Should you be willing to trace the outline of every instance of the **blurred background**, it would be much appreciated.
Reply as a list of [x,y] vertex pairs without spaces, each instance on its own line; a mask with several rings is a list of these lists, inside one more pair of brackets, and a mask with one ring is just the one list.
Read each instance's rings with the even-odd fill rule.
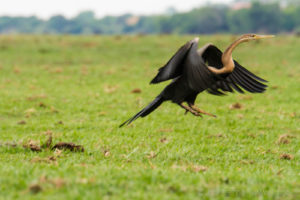
[[10,0],[1,5],[0,10],[0,34],[7,34],[107,34],[105,35],[118,34],[201,34],[232,33],[236,34],[249,32],[264,33],[281,33],[300,34],[300,0],[295,0],[212,0],[208,1],[192,0],[148,0],[144,1],[132,0],[122,1],[112,0],[108,1],[88,0],[67,1],[55,0],[48,1],[32,0],[21,1],[17,0]]

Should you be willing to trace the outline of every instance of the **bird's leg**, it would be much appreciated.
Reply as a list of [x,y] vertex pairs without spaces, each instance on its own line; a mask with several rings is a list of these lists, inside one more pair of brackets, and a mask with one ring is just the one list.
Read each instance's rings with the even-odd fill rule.
[[193,110],[199,113],[207,115],[214,117],[216,117],[216,115],[206,112],[198,108],[194,105],[193,104],[189,104],[189,107]]
[[185,114],[188,112],[192,113],[193,115],[202,117],[200,113],[194,110],[190,107],[183,104],[183,102],[179,104],[180,106],[186,110]]

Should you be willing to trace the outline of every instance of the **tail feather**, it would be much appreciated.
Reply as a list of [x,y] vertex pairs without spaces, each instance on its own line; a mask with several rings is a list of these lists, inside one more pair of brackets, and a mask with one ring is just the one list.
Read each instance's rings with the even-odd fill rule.
[[139,112],[134,116],[123,123],[118,127],[121,127],[125,125],[128,125],[138,118],[140,117],[144,117],[148,115],[152,112],[164,102],[164,101],[163,97],[159,96],[157,97],[147,106]]

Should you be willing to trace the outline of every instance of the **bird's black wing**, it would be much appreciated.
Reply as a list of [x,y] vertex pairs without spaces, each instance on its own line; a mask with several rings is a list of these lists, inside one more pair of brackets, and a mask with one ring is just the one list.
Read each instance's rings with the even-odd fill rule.
[[[254,93],[261,93],[265,91],[267,86],[261,82],[267,82],[267,81],[257,76],[243,67],[238,62],[234,60],[235,66],[234,70],[231,73],[220,75],[216,81],[207,91],[212,94],[217,95],[224,95],[224,92],[232,92],[237,91],[240,93],[244,93],[243,89],[249,92]],[[222,60],[221,62],[222,56],[222,52],[215,46],[210,44],[205,47],[200,53],[202,56],[205,62],[207,62],[209,66],[214,67],[219,69],[223,67]]]
[[183,66],[184,65],[182,65],[189,51],[191,46],[195,41],[195,39],[188,42],[180,48],[164,66],[160,68],[158,73],[155,77],[150,83],[153,84],[158,83],[175,78],[181,75],[182,74]]
[[205,62],[202,57],[198,54],[197,50],[198,46],[198,42],[194,42],[196,43],[193,43],[183,65],[183,77],[190,88],[195,91],[200,92],[207,89],[208,88],[213,84],[215,83],[215,75],[209,71],[208,67],[206,66]]

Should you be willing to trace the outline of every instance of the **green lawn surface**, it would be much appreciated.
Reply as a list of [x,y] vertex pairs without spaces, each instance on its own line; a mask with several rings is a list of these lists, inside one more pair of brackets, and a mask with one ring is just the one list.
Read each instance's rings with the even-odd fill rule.
[[[156,75],[158,68],[165,64],[180,46],[196,36],[158,35],[154,36],[32,36],[0,35],[0,199],[250,199],[278,199],[287,200],[300,198],[300,38],[282,35],[271,39],[242,44],[235,50],[233,55],[244,67],[269,81],[267,91],[262,94],[245,94],[231,93],[224,97],[214,96],[204,92],[199,95],[196,104],[202,109],[218,116],[214,118],[208,116],[196,117],[190,114],[184,115],[184,110],[177,105],[167,102],[149,116],[137,120],[130,126],[118,128],[121,123],[136,113],[154,99],[169,82],[156,85],[149,85],[150,80]],[[42,152],[36,152],[22,146],[30,144],[43,144],[51,132],[54,144],[60,142],[72,142],[85,148],[84,152],[61,151],[43,147]],[[223,50],[234,40],[234,36],[224,35],[200,36],[199,46],[211,42]],[[141,92],[134,93],[134,89]]]

